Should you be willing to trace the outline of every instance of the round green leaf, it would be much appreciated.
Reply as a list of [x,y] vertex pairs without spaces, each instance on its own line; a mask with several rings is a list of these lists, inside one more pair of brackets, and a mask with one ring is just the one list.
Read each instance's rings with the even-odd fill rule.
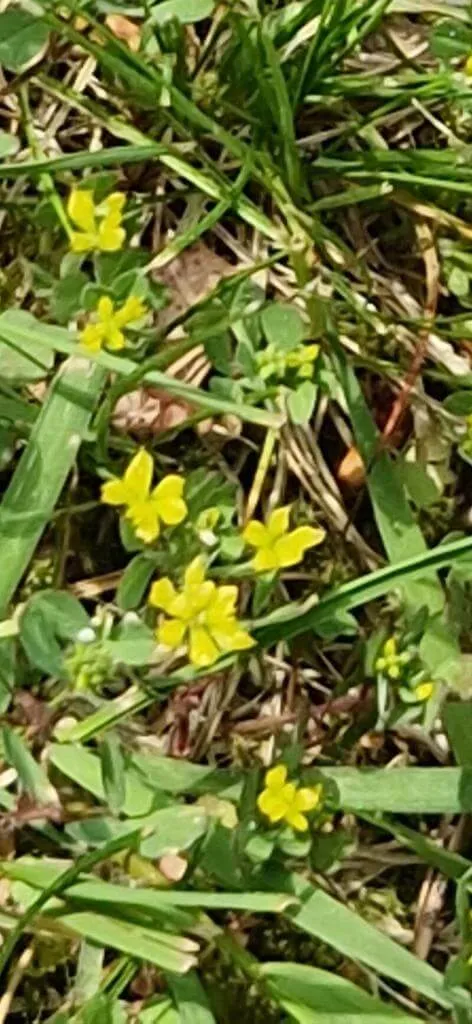
[[46,25],[38,18],[24,10],[16,8],[0,13],[0,64],[12,71],[17,71],[31,62],[47,43],[49,31]]

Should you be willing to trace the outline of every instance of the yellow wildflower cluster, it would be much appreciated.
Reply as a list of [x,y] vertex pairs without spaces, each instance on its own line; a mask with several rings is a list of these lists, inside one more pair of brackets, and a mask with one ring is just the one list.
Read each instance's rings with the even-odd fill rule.
[[145,449],[140,449],[129,464],[122,478],[115,477],[102,486],[101,500],[106,504],[125,507],[125,517],[132,523],[137,537],[147,543],[154,541],[159,535],[162,521],[165,525],[176,525],[182,522],[187,514],[187,506],[183,497],[184,480],[180,475],[171,474],[164,477],[157,486],[151,489],[153,473],[153,461],[151,456]]
[[70,243],[73,252],[80,253],[95,250],[111,252],[122,248],[125,238],[125,231],[122,225],[123,208],[125,203],[125,197],[123,193],[117,192],[113,193],[100,203],[96,204],[92,191],[84,189],[73,189],[69,197],[67,211],[71,221],[80,230],[71,232]]
[[122,306],[116,309],[112,300],[107,296],[102,296],[99,301],[93,317],[79,334],[80,342],[91,351],[98,352],[105,344],[109,349],[117,351],[125,346],[125,336],[123,332],[123,328],[141,319],[147,311],[145,306],[138,297],[130,295]]
[[203,559],[196,557],[186,569],[183,588],[178,592],[168,577],[157,580],[152,586],[149,599],[151,605],[164,611],[168,617],[161,619],[157,631],[157,641],[172,650],[183,647],[193,665],[203,668],[213,664],[223,653],[249,649],[255,642],[248,632],[242,627],[236,617],[237,587],[232,585],[217,586],[213,581],[205,579]]
[[381,656],[378,657],[375,664],[376,671],[387,676],[392,680],[397,680],[401,677],[404,667],[411,659],[409,652],[399,652],[397,640],[395,637],[390,637],[383,646]]
[[269,820],[273,824],[284,822],[297,831],[304,832],[308,830],[308,820],[305,813],[313,811],[320,807],[322,796],[322,784],[312,787],[298,787],[292,782],[287,781],[287,768],[283,765],[278,765],[267,772],[265,776],[264,787],[257,800],[258,808]]
[[256,549],[256,553],[252,561],[252,566],[257,573],[279,570],[299,563],[303,557],[306,550],[321,543],[325,537],[325,531],[320,528],[314,528],[307,525],[299,527],[292,531],[289,530],[289,522],[291,505],[287,505],[273,511],[265,524],[253,519],[247,525],[243,533],[243,538],[248,545]]
[[[375,663],[375,669],[393,682],[399,682],[404,675],[405,667],[412,661],[412,654],[408,651],[399,652],[396,637],[389,637],[384,644],[381,653]],[[406,684],[400,689],[400,693],[405,701],[422,703],[428,701],[432,696],[436,688],[435,683],[430,680],[416,682],[406,680]]]

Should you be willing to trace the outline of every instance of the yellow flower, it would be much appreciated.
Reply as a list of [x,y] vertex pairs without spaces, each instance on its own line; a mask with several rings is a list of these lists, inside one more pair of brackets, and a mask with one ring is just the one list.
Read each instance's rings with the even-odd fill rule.
[[184,646],[191,663],[197,667],[206,667],[214,663],[222,653],[247,649],[253,646],[255,642],[248,632],[244,630],[236,617],[237,587],[232,585],[218,586],[212,581],[205,579],[204,566],[201,557],[196,557],[186,569],[183,587],[178,593],[169,578],[165,577],[154,583],[150,592],[149,601],[151,605],[163,610],[169,617],[161,620],[157,629],[157,641],[172,650]]
[[382,655],[376,660],[375,667],[376,671],[383,673],[393,680],[399,679],[402,673],[402,669],[410,660],[410,654],[407,652],[399,653],[396,637],[391,637],[385,643],[382,650]]
[[131,323],[140,319],[146,313],[146,308],[140,299],[135,296],[130,295],[122,306],[115,310],[113,302],[108,296],[102,296],[99,301],[94,316],[94,322],[89,322],[79,335],[79,341],[91,351],[98,351],[105,345],[112,350],[121,350],[125,344],[125,336],[122,329]]
[[465,75],[472,76],[472,55],[470,55],[467,59],[464,68]]
[[264,572],[281,569],[296,564],[301,561],[306,550],[321,543],[325,537],[325,531],[320,528],[315,528],[308,526],[301,526],[290,532],[289,527],[290,505],[274,510],[270,515],[266,524],[253,520],[248,523],[243,533],[243,538],[247,544],[258,550],[251,563],[256,572]]
[[286,366],[289,368],[294,368],[298,369],[298,377],[310,378],[313,373],[313,365],[318,356],[320,348],[319,345],[306,345],[300,346],[286,354]]
[[161,520],[165,525],[177,525],[187,516],[187,506],[183,498],[184,481],[181,476],[172,474],[164,477],[158,485],[151,490],[153,471],[153,461],[151,455],[141,448],[131,461],[122,478],[115,478],[105,483],[102,488],[101,499],[105,504],[126,506],[125,516],[132,523],[137,537],[146,542],[151,542],[159,536]]
[[308,821],[305,813],[314,810],[321,804],[322,784],[309,788],[297,788],[294,783],[287,782],[287,769],[283,764],[269,770],[265,776],[265,787],[259,796],[257,802],[259,810],[268,818],[272,824],[284,821],[295,830],[305,832],[308,828]]
[[71,221],[81,230],[71,232],[70,243],[73,252],[85,252],[90,250],[115,251],[122,248],[125,238],[125,232],[122,226],[122,213],[125,200],[124,194],[119,192],[112,193],[101,203],[95,204],[93,192],[85,189],[73,189],[70,194],[67,207],[67,211]]
[[413,691],[417,700],[421,702],[425,702],[430,699],[434,691],[435,687],[433,681],[426,681],[416,685]]

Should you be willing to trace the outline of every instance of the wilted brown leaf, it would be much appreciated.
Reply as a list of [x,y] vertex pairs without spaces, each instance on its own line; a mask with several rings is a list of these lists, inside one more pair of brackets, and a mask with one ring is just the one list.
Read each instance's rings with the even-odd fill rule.
[[118,14],[109,14],[105,20],[105,24],[114,35],[128,46],[131,51],[135,53],[139,51],[141,39],[141,31],[138,25],[122,15]]

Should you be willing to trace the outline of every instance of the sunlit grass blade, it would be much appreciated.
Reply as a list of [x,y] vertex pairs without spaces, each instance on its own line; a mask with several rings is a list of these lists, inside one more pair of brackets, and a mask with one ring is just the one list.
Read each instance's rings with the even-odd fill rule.
[[65,362],[54,379],[44,405],[32,429],[29,441],[0,504],[0,548],[2,567],[0,575],[0,614],[4,613],[26,569],[50,518],[73,465],[105,380],[104,369],[79,356]]

